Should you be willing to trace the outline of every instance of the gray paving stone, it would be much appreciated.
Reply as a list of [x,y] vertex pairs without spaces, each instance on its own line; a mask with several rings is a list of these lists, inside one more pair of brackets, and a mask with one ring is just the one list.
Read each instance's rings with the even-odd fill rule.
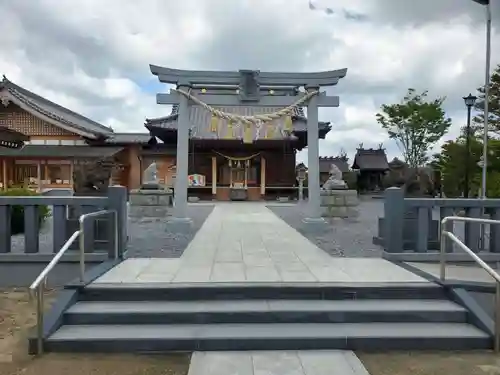
[[195,352],[192,356],[188,375],[254,375],[252,359],[251,355],[247,352]]
[[195,352],[192,357],[188,375],[314,375],[370,375],[352,351],[325,350],[321,351],[311,350],[313,351],[258,351],[236,352]]

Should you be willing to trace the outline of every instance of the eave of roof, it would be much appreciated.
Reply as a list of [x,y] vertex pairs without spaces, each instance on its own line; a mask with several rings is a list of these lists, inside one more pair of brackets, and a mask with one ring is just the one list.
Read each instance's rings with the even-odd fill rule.
[[88,118],[52,102],[32,92],[13,83],[4,76],[0,84],[0,91],[3,90],[8,94],[7,100],[12,102],[28,112],[41,118],[52,124],[85,137],[92,138],[104,137],[113,134],[113,130]]
[[13,157],[31,157],[36,158],[40,157],[67,158],[104,158],[112,156],[123,150],[123,147],[103,147],[81,146],[41,145],[27,145],[20,149],[16,149],[0,148],[0,156]]

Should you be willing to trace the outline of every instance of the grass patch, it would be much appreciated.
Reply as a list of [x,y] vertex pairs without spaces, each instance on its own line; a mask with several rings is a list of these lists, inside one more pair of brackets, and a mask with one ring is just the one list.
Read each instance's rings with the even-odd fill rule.
[[446,374],[461,375],[500,375],[500,356],[492,351],[416,351],[414,352],[361,353],[356,353],[363,364],[371,375],[442,375]]
[[[49,353],[39,357],[27,355],[27,332],[36,322],[35,305],[30,301],[27,289],[0,289],[0,375],[65,375],[69,374],[76,375],[116,375],[184,375],[188,372],[190,355],[178,354],[166,355],[92,354],[69,354]],[[56,291],[50,290],[46,294],[45,300],[48,308],[56,296]]]

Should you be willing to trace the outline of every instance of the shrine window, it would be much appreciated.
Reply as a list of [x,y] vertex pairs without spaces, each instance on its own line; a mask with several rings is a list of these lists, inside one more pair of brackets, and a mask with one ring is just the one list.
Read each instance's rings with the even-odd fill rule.
[[44,178],[46,184],[55,185],[69,185],[71,182],[71,166],[67,164],[48,164],[46,167],[46,175]]

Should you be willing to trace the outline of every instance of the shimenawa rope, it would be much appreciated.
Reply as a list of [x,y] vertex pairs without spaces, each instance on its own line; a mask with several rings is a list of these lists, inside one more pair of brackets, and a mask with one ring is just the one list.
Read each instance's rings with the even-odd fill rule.
[[259,114],[251,116],[245,116],[232,113],[227,113],[212,107],[194,96],[190,93],[180,89],[173,89],[177,92],[201,106],[208,111],[214,116],[223,119],[234,122],[239,122],[250,125],[252,124],[256,125],[263,122],[269,122],[291,114],[295,108],[306,102],[314,96],[319,94],[319,91],[312,91],[307,93],[295,102],[292,104],[278,111],[267,114]]

